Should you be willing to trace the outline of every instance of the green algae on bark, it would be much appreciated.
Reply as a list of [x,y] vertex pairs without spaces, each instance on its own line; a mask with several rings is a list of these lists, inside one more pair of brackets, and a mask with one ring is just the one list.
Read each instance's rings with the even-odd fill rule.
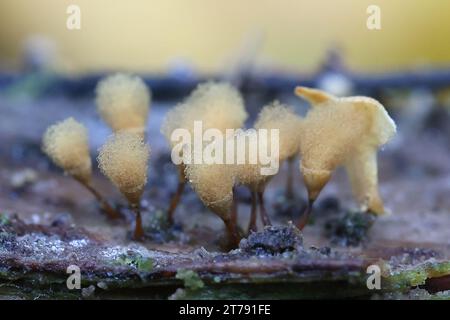
[[176,275],[175,278],[178,279],[182,280],[185,288],[192,290],[196,290],[200,289],[204,287],[204,283],[196,272],[191,270],[179,269],[181,270],[178,270]]
[[[381,293],[394,292],[405,292],[417,286],[427,286],[428,279],[438,279],[450,274],[450,262],[434,252],[423,250],[380,250],[389,256],[383,257],[376,255],[369,258],[360,252],[354,255],[346,248],[341,249],[302,247],[301,236],[293,226],[271,227],[254,234],[244,242],[241,248],[226,253],[210,252],[202,248],[186,252],[169,252],[149,249],[140,244],[119,245],[107,242],[100,237],[83,229],[65,225],[53,226],[26,224],[15,216],[7,217],[8,222],[0,225],[0,268],[1,296],[18,295],[17,287],[23,290],[19,297],[28,298],[32,297],[53,298],[64,297],[69,299],[105,297],[138,298],[206,299],[211,298],[259,299],[284,298],[334,298],[369,297],[377,293],[366,288],[367,275],[366,270],[376,257],[389,267],[383,276]],[[82,288],[88,288],[91,295],[66,289],[67,267],[72,264],[80,266]],[[274,235],[282,235],[282,241],[274,241]]]
[[404,291],[416,287],[426,285],[427,280],[439,278],[450,275],[450,261],[436,261],[432,259],[415,266],[408,266],[392,271],[388,271],[388,274],[386,278],[386,283],[388,290]]
[[[183,279],[188,291],[202,283],[209,288],[225,288],[241,284],[249,288],[263,284],[280,284],[291,283],[296,286],[306,283],[314,283],[320,280],[361,286],[364,267],[366,263],[363,259],[329,250],[307,249],[290,245],[298,242],[298,233],[272,229],[253,235],[254,240],[247,242],[246,250],[237,249],[228,253],[209,252],[204,249],[173,253],[156,250],[150,250],[139,244],[119,245],[109,243],[84,230],[65,225],[51,226],[25,224],[20,219],[13,217],[10,224],[0,226],[0,265],[2,282],[6,281],[45,295],[50,292],[73,295],[66,287],[67,267],[73,264],[80,267],[82,288],[87,288],[93,285],[99,288],[94,294],[113,295],[119,292],[126,292],[131,297],[150,291],[174,291]],[[282,250],[259,251],[255,253],[252,246],[263,248],[274,242],[271,235],[280,233],[285,234],[287,246]],[[205,288],[199,288],[198,295]],[[288,238],[293,236],[292,243]]]

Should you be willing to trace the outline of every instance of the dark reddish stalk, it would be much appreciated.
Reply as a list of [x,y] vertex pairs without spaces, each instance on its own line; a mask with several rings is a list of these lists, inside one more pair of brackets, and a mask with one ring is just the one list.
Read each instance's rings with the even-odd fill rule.
[[232,204],[231,219],[236,226],[237,226],[238,220],[238,202],[236,201],[235,194],[235,190],[233,187],[233,199]]
[[302,215],[298,221],[297,224],[298,229],[301,230],[305,227],[309,220],[309,218],[312,212],[313,206],[315,200],[311,200],[311,198],[308,202],[307,206],[304,211]]
[[257,221],[257,196],[256,192],[251,191],[251,211],[249,223],[248,228],[248,233],[249,235],[252,231],[256,232],[257,230],[256,219]]
[[173,224],[174,220],[174,213],[179,203],[184,190],[185,185],[185,181],[180,180],[178,184],[177,190],[173,197],[172,197],[169,208],[167,214],[169,224]]
[[142,224],[141,212],[139,206],[140,205],[132,205],[131,207],[134,212],[136,216],[135,221],[135,227],[133,235],[133,238],[136,240],[142,240],[144,236],[144,232]]
[[228,242],[228,247],[231,249],[237,248],[239,244],[240,240],[240,236],[237,230],[237,226],[233,221],[232,219],[226,219],[222,220],[224,221],[226,227]]
[[93,186],[88,183],[76,178],[75,179],[89,191],[93,194],[96,199],[100,204],[101,208],[106,214],[110,219],[116,219],[121,218],[121,217],[120,213],[113,208]]
[[269,217],[265,208],[264,199],[264,191],[262,191],[257,193],[258,197],[259,204],[260,210],[260,214],[262,222],[264,226],[269,226],[271,225],[271,221]]
[[293,189],[293,172],[294,158],[288,158],[287,163],[288,168],[286,169],[288,170],[287,174],[285,194],[285,198],[288,199],[292,199],[294,198]]

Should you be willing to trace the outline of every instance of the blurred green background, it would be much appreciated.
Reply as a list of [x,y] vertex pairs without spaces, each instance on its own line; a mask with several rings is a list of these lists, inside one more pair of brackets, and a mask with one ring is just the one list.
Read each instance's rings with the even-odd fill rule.
[[[419,66],[450,64],[450,1],[438,0],[243,0],[214,1],[208,0],[22,0],[1,0],[0,5],[0,64],[3,69],[17,70],[21,68],[24,45],[29,39],[38,36],[49,40],[55,47],[54,67],[59,71],[73,73],[104,70],[124,70],[146,72],[163,72],[180,61],[202,72],[212,72],[224,70],[229,63],[247,51],[260,67],[308,71],[314,70],[323,59],[328,49],[338,46],[350,68],[363,71],[380,71],[404,69]],[[382,30],[372,32],[366,28],[367,8],[371,3],[381,7]],[[72,3],[81,7],[81,30],[67,30],[66,25],[66,7]]]

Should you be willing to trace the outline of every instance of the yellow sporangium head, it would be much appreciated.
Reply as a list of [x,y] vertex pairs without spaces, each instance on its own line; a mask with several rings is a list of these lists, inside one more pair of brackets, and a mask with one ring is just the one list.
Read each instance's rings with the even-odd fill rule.
[[254,126],[257,129],[279,129],[279,162],[283,161],[294,156],[299,153],[300,139],[300,129],[302,118],[296,114],[292,108],[277,101],[265,106],[260,112]]
[[216,164],[211,165],[201,164],[190,164],[186,166],[185,173],[187,178],[203,203],[216,214],[223,219],[229,219],[233,198],[234,174],[234,166],[223,164],[222,165]]
[[168,112],[161,127],[161,131],[167,140],[171,142],[171,137],[172,133],[175,129],[182,128],[186,129],[193,135],[194,121],[201,121],[203,130],[214,128],[219,130],[225,134],[226,129],[234,129],[241,128],[248,116],[244,104],[243,100],[238,90],[226,83],[207,82],[199,85],[184,102],[178,105],[173,109]]
[[213,128],[218,129],[224,133],[226,129],[234,129],[241,128],[248,116],[244,104],[243,99],[239,91],[228,83],[214,82],[208,82],[199,85],[188,98],[186,102],[194,108],[197,117],[204,122],[204,129]]
[[127,132],[121,132],[111,136],[103,146],[99,150],[98,162],[101,170],[118,188],[131,204],[138,204],[147,180],[148,163],[150,148],[139,135]]
[[52,160],[57,165],[62,168],[65,172],[86,183],[91,179],[91,161],[89,153],[88,138],[87,130],[83,125],[72,118],[68,118],[49,127],[44,134],[43,139],[43,144],[42,149]]
[[302,87],[297,87],[294,93],[310,102],[312,107],[302,122],[300,148],[301,158],[301,169],[308,191],[310,200],[314,200],[328,181],[333,171],[339,166],[345,166],[349,175],[355,195],[362,208],[381,214],[385,211],[378,192],[376,152],[380,146],[386,143],[394,136],[396,129],[394,121],[390,118],[385,109],[378,101],[368,97],[354,97],[338,98],[319,90]]
[[148,88],[140,77],[123,74],[115,74],[104,79],[99,82],[96,89],[96,101],[98,112],[103,119],[115,132],[122,131],[127,131],[137,133],[142,135],[145,131],[146,124],[150,106],[151,94]]

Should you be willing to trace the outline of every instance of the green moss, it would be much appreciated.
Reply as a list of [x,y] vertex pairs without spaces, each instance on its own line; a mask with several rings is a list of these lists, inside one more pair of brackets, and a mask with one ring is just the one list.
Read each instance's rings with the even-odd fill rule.
[[151,272],[153,269],[154,264],[153,260],[149,258],[143,257],[141,255],[133,254],[128,255],[124,254],[120,256],[118,256],[120,257],[113,262],[118,265],[129,266],[133,267],[139,271],[144,272]]
[[192,290],[196,290],[200,289],[204,287],[204,283],[203,282],[195,271],[183,269],[181,269],[177,271],[176,278],[182,280],[186,289]]
[[430,262],[424,263],[414,268],[411,268],[398,271],[392,274],[387,278],[387,282],[390,288],[396,290],[407,290],[413,287],[425,284],[425,281],[429,278],[439,277],[444,276],[450,274],[450,261],[443,262]]
[[432,265],[429,269],[429,272],[431,276],[435,277],[442,276],[450,274],[450,261],[445,261],[447,262],[436,263]]
[[394,275],[390,277],[390,281],[396,289],[407,289],[405,288],[415,287],[424,284],[427,278],[427,273],[423,270],[410,270],[408,271],[404,271]]
[[1,214],[0,212],[0,226],[5,226],[10,224],[10,221],[8,217],[4,214]]

